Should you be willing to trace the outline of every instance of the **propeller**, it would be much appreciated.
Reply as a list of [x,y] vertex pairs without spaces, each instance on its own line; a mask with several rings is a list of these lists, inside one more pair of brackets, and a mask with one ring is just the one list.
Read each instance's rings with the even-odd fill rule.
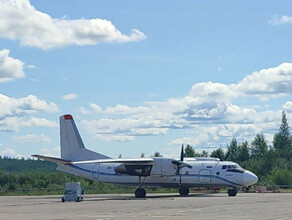
[[172,163],[176,165],[177,165],[178,169],[177,170],[177,174],[179,174],[180,169],[184,167],[187,167],[191,169],[192,167],[192,166],[184,162],[183,163],[184,157],[184,147],[182,143],[181,153],[180,156],[180,160],[172,160]]

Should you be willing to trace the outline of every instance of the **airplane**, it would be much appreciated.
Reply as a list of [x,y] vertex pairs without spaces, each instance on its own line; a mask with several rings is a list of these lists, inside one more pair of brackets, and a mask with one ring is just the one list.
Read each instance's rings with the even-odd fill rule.
[[248,187],[254,184],[258,181],[258,177],[253,173],[240,167],[238,164],[230,161],[221,161],[217,158],[184,158],[184,151],[182,146],[180,159],[158,157],[150,158],[126,159],[120,158],[114,159],[102,154],[86,149],[71,114],[60,116],[60,136],[61,158],[52,157],[40,155],[31,155],[34,157],[56,163],[58,165],[57,170],[83,177],[92,180],[109,183],[134,185],[138,186],[135,195],[138,198],[146,198],[146,191],[142,186],[157,186],[169,188],[177,188],[181,196],[188,196],[190,187],[228,187],[228,196],[235,196],[240,188]]

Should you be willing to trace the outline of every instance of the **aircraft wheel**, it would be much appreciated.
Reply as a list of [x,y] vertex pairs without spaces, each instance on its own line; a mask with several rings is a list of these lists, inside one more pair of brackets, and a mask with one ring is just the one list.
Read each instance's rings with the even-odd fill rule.
[[137,198],[145,198],[146,194],[146,193],[145,189],[141,188],[138,188],[135,192],[136,199]]
[[64,203],[65,201],[66,200],[62,197],[61,201]]
[[179,188],[179,192],[181,196],[187,196],[189,193],[189,188],[183,186]]
[[231,196],[236,196],[237,193],[237,189],[233,188],[235,189],[228,189],[228,195]]

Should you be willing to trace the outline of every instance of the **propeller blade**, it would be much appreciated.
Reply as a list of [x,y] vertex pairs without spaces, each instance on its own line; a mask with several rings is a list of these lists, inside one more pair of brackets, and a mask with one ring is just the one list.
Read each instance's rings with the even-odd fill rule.
[[181,153],[180,157],[180,161],[183,161],[184,159],[184,147],[182,143]]
[[179,168],[180,162],[176,160],[175,160],[170,161],[175,165],[177,165]]
[[222,157],[222,156],[218,150],[217,152],[217,157],[221,160],[219,161],[224,161]]
[[184,162],[179,161],[175,160],[172,160],[172,162],[175,166],[176,164],[179,169],[180,169],[184,167],[187,167],[191,169],[192,167],[192,166]]

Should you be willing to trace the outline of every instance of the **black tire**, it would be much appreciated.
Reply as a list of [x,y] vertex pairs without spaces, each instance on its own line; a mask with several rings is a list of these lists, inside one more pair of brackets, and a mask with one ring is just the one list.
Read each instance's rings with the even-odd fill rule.
[[141,188],[138,188],[135,192],[136,199],[137,198],[145,198],[146,197],[146,193],[145,189]]
[[228,189],[228,195],[231,196],[236,196],[237,192],[237,189]]
[[179,194],[182,196],[187,196],[189,193],[189,188],[182,186],[179,188]]
[[61,200],[64,204],[65,201],[63,197],[62,198]]

